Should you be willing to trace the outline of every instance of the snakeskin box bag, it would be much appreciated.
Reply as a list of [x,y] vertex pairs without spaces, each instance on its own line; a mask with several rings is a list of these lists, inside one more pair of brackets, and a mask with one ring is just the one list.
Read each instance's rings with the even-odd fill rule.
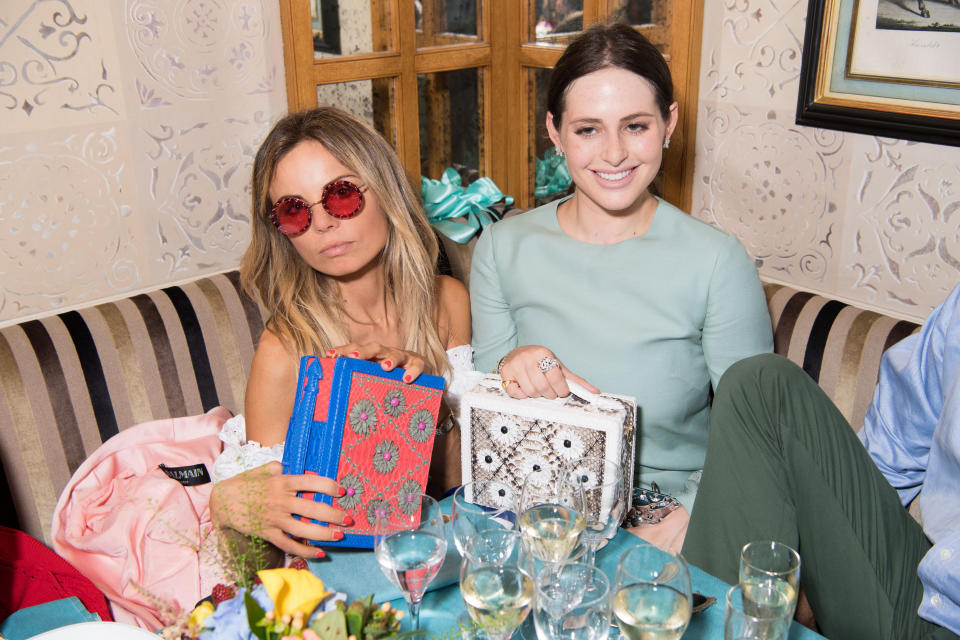
[[[566,397],[553,400],[541,398],[513,399],[502,390],[500,375],[487,374],[474,388],[462,396],[460,412],[461,438],[461,457],[463,482],[492,480],[511,487],[514,493],[508,496],[502,486],[497,493],[484,489],[489,495],[466,497],[488,506],[514,509],[526,475],[542,467],[564,463],[581,475],[588,474],[602,485],[603,466],[592,468],[583,459],[589,457],[600,457],[620,462],[628,497],[632,495],[637,408],[635,398],[607,393],[593,394],[581,388]],[[615,496],[605,495],[586,505],[587,512],[594,517],[613,503]]]

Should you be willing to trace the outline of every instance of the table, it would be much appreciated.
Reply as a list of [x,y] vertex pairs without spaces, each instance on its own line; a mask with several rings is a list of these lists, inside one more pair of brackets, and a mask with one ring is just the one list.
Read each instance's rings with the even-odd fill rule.
[[[345,592],[350,600],[373,594],[375,602],[390,601],[391,605],[403,611],[407,610],[406,604],[398,590],[381,571],[371,551],[341,550],[325,547],[329,559],[310,563],[311,570],[327,583],[329,588]],[[422,601],[420,617],[421,628],[427,630],[427,638],[441,638],[445,640],[460,640],[457,630],[457,617],[466,610],[458,588],[459,556],[452,539],[452,529],[447,527],[448,548],[445,563]],[[693,590],[716,598],[716,602],[706,610],[694,616],[682,640],[722,640],[726,591],[731,586],[696,567],[690,566]],[[605,547],[597,552],[596,562],[613,582],[619,558],[625,550],[637,543],[638,538],[621,528],[616,537]],[[792,623],[789,640],[816,640],[824,637],[796,623]]]

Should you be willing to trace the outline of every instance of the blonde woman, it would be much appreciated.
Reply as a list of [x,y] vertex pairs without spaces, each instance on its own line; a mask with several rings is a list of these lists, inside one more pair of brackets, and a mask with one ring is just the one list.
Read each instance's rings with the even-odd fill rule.
[[[293,406],[300,355],[345,355],[379,362],[385,372],[401,366],[407,371],[403,381],[410,382],[422,372],[451,376],[454,372],[471,370],[469,298],[465,287],[453,278],[436,275],[438,243],[391,145],[365,123],[338,109],[323,107],[286,116],[276,124],[256,154],[252,183],[252,239],[239,267],[243,284],[271,313],[253,359],[246,392],[244,416],[232,420],[223,431],[225,449],[214,468],[214,479],[219,481],[211,499],[213,523],[262,537],[288,553],[322,558],[324,552],[301,541],[338,539],[352,523],[341,510],[296,496],[299,491],[341,495],[334,479],[281,474],[282,445]],[[439,436],[430,475],[433,485],[447,488],[460,482],[457,455],[450,456],[452,469],[447,467],[443,449],[458,449]],[[252,488],[263,495],[255,517],[237,505],[249,497]],[[459,388],[455,378],[448,386],[447,401]],[[308,519],[326,522],[334,526],[314,525]]]

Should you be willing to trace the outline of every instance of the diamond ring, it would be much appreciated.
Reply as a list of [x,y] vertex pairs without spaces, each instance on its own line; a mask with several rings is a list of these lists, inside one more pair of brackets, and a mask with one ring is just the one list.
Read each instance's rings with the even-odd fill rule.
[[550,356],[547,356],[540,360],[538,364],[538,367],[541,372],[545,374],[549,371],[559,366],[559,362],[554,358]]

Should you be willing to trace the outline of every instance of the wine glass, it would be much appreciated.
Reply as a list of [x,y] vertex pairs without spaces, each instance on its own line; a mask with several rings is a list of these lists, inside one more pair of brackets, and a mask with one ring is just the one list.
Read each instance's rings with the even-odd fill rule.
[[645,640],[652,637],[661,640],[677,640],[683,635],[692,615],[691,579],[687,563],[680,554],[663,550],[645,541],[623,552],[619,562],[614,585],[613,614],[623,635],[630,640]]
[[579,481],[566,466],[548,466],[540,468],[536,467],[524,479],[517,512],[521,514],[518,520],[519,529],[532,554],[546,564],[558,564],[566,561],[580,542],[585,529],[583,489]]
[[576,562],[553,566],[547,565],[538,575],[536,581],[534,617],[537,637],[541,640],[606,640],[610,626],[610,583],[604,572],[594,565]]
[[584,494],[586,527],[583,537],[585,552],[584,562],[594,564],[596,551],[614,537],[623,519],[626,509],[625,487],[620,464],[602,457],[588,456],[579,459],[573,469],[574,476],[580,481]]
[[461,563],[460,588],[468,613],[489,640],[507,640],[529,614],[534,596],[534,586],[531,574],[532,561],[522,543],[519,532],[512,529],[485,529],[477,532],[467,539]]
[[772,581],[742,583],[732,587],[727,591],[724,627],[724,640],[786,640],[793,614],[791,604],[786,593],[777,587]]
[[795,610],[798,596],[801,560],[798,552],[788,545],[777,541],[768,540],[750,542],[743,546],[740,554],[739,579],[741,583],[753,582],[770,584],[783,591],[790,603],[791,613]]
[[451,516],[455,544],[462,557],[467,539],[476,532],[492,528],[503,529],[512,529],[516,519],[513,511],[516,501],[514,489],[506,484],[489,480],[479,480],[466,483],[456,489],[452,499]]
[[437,501],[424,494],[406,494],[389,501],[384,500],[374,506],[375,520],[374,544],[376,558],[385,575],[400,589],[408,605],[414,630],[419,630],[419,613],[420,603],[428,586],[437,574],[443,562],[446,551],[446,542],[441,511]]

